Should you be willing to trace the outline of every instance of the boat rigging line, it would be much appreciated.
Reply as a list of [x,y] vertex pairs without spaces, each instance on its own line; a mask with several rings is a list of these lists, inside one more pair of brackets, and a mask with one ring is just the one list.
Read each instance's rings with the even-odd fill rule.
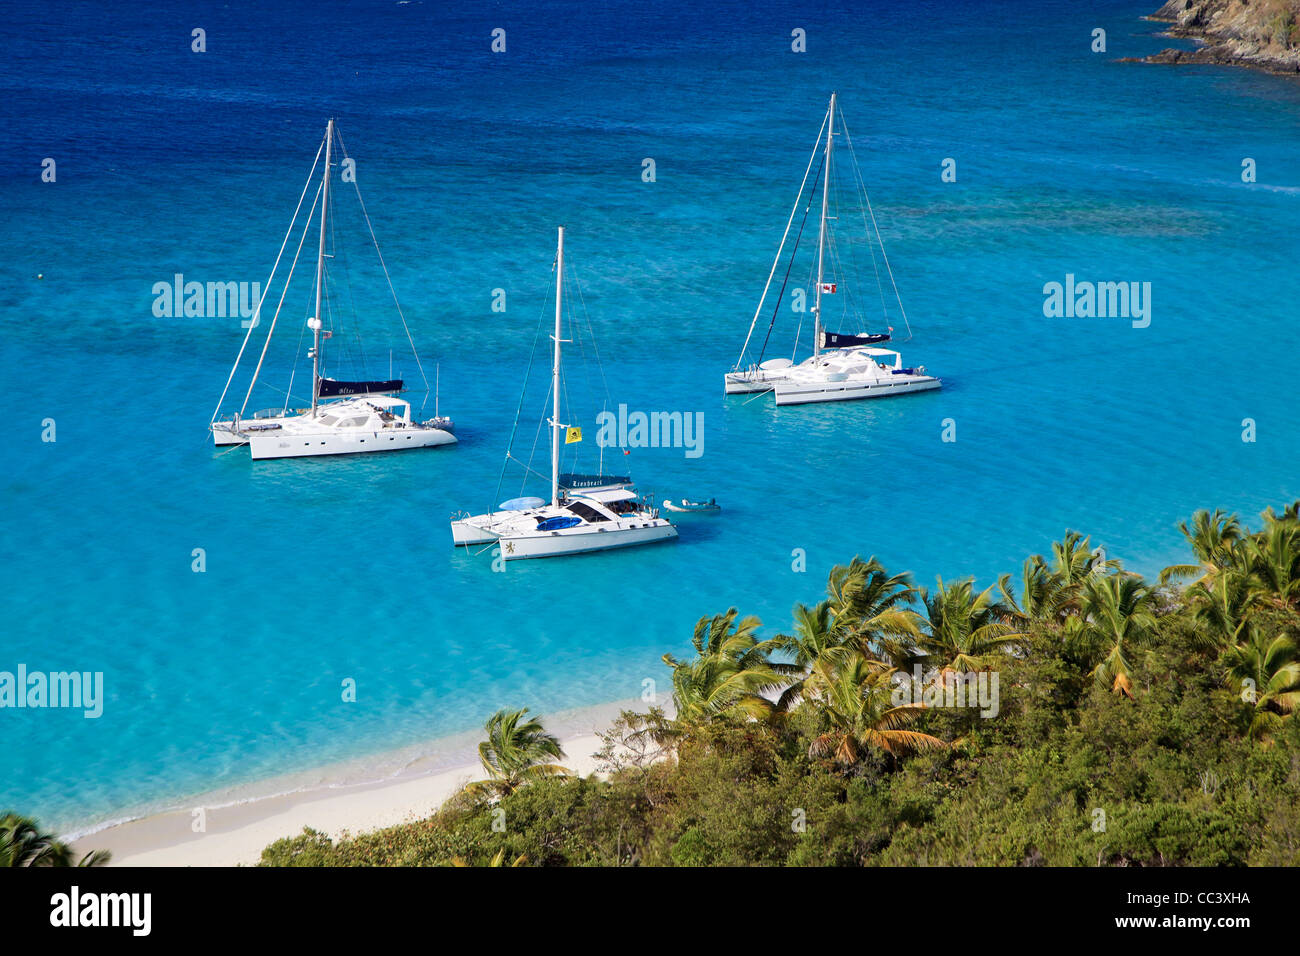
[[287,230],[269,277],[265,284],[242,344],[210,423],[215,423],[220,414],[220,410],[251,336],[252,330],[257,326],[262,306],[269,292],[284,251],[291,235],[303,202],[313,180],[324,146],[323,139],[305,183],[292,219]]

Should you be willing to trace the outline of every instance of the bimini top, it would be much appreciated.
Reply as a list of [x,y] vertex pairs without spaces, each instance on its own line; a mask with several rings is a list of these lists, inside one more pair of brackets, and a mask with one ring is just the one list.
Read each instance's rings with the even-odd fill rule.
[[352,402],[366,403],[381,408],[409,407],[410,403],[403,399],[394,396],[369,393],[371,394],[349,396],[344,400]]
[[638,495],[633,491],[625,489],[612,489],[589,492],[581,495],[575,495],[574,498],[587,498],[605,504],[636,499]]

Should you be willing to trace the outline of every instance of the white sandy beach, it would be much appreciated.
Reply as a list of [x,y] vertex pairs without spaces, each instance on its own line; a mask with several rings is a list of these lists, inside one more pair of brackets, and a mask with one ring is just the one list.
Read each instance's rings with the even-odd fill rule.
[[[483,778],[484,771],[466,743],[486,736],[481,732],[433,741],[389,779],[364,781],[332,780],[288,792],[271,780],[259,785],[266,796],[210,802],[200,795],[188,807],[151,815],[93,832],[73,842],[78,855],[95,848],[112,851],[112,866],[227,866],[256,864],[264,847],[280,838],[297,835],[307,826],[336,838],[345,833],[357,834],[426,817],[468,782]],[[560,738],[566,756],[564,766],[583,776],[596,770],[595,755],[603,743],[597,734],[623,709],[645,709],[639,701],[623,702],[541,717],[546,728]],[[194,832],[194,808],[204,808],[204,832]]]

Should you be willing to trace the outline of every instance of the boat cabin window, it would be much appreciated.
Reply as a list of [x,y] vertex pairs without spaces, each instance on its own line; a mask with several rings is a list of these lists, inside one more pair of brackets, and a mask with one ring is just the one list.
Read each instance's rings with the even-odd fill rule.
[[320,417],[321,422],[328,426],[334,426],[338,420],[335,416],[323,414]]
[[340,427],[360,427],[366,424],[367,416],[360,416],[343,420],[339,423]]
[[582,502],[572,501],[565,506],[567,510],[589,522],[602,522],[610,520],[607,516],[599,512]]

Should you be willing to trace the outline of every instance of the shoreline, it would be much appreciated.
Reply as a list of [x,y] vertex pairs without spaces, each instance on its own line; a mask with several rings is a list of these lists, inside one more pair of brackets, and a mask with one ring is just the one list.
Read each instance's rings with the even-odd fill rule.
[[[431,738],[412,744],[201,792],[166,805],[124,809],[116,816],[95,822],[60,827],[58,837],[72,847],[77,857],[95,849],[112,851],[110,866],[226,866],[257,862],[263,848],[281,837],[299,835],[306,825],[335,837],[344,832],[357,834],[428,816],[456,791],[456,784],[482,778],[476,747],[485,734],[482,727]],[[603,731],[624,710],[640,712],[651,706],[637,697],[538,714],[546,729],[558,738],[567,756],[565,766],[584,776],[595,770],[594,752],[601,744],[596,731]],[[223,852],[213,838],[264,824],[273,816],[295,814],[258,843],[251,853]],[[1160,559],[1148,558],[1149,570],[1129,569],[1154,575],[1160,568],[1186,559],[1184,549],[1175,547]],[[199,835],[190,830],[194,808],[207,810],[207,831]],[[403,796],[399,807],[382,808],[386,791]],[[407,786],[422,780],[431,783],[427,793]],[[671,700],[657,704],[672,714]]]
[[[459,788],[455,785],[483,777],[476,749],[485,732],[480,728],[429,738],[416,743],[201,792],[162,806],[128,807],[112,818],[59,828],[59,838],[70,845],[77,857],[95,849],[112,851],[110,866],[225,866],[256,863],[263,848],[281,837],[299,835],[307,825],[336,838],[343,832],[357,834],[428,816]],[[596,731],[603,731],[625,710],[641,712],[651,706],[637,697],[538,714],[547,730],[558,738],[567,756],[565,766],[584,776],[596,769],[592,754],[602,745]],[[248,853],[223,853],[212,837],[232,834],[291,811],[294,816]],[[381,812],[385,791],[404,795],[401,804],[406,813]],[[195,807],[207,810],[207,831],[199,835],[190,830]],[[1178,547],[1152,565],[1151,571],[1186,558]],[[422,780],[431,782],[427,793],[405,788]],[[672,715],[671,700],[656,704]],[[311,803],[330,804],[313,810]],[[335,811],[345,813],[340,823]]]
[[[465,784],[485,776],[476,752],[484,733],[481,729],[434,739],[360,760],[266,779],[240,787],[206,792],[179,806],[78,830],[65,836],[77,856],[96,849],[112,851],[110,866],[229,866],[257,864],[263,848],[278,839],[299,835],[306,826],[337,838],[345,833],[358,834],[428,817]],[[599,734],[624,710],[646,708],[644,702],[634,699],[539,715],[548,731],[558,737],[566,755],[564,765],[583,777],[596,769],[595,753],[603,746]],[[203,809],[203,832],[194,832],[197,809]]]
[[1198,45],[1193,49],[1167,48],[1149,56],[1121,58],[1119,62],[1134,62],[1151,64],[1236,66],[1259,70],[1273,75],[1300,76],[1300,46],[1286,46],[1269,37],[1270,25],[1259,20],[1263,9],[1233,8],[1223,0],[1173,0],[1142,19],[1152,22],[1169,24],[1169,28],[1157,35],[1161,38],[1192,41]]

